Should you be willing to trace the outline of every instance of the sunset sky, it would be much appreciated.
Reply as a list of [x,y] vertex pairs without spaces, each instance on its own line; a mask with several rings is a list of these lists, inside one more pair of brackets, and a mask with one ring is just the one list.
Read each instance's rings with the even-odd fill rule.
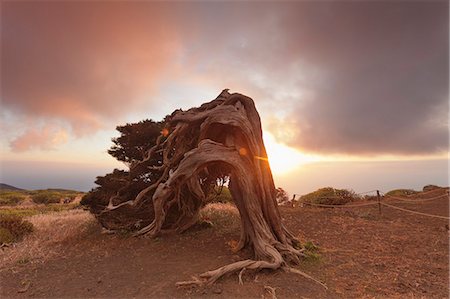
[[349,188],[359,192],[376,189],[387,191],[393,188],[419,188],[427,184],[448,185],[449,118],[449,9],[447,1],[345,1],[309,1],[276,3],[242,2],[215,3],[179,2],[72,1],[64,3],[53,1],[1,1],[1,182],[29,189],[60,187],[87,191],[94,186],[95,177],[125,166],[107,155],[116,126],[148,118],[159,120],[177,108],[187,109],[213,99],[225,88],[253,97],[262,119],[264,136],[277,185],[291,193],[304,193],[326,186]]

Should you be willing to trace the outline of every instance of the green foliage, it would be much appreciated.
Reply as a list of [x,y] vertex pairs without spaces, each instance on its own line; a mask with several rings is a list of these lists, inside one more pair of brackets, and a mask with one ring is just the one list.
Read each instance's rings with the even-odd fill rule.
[[345,189],[337,189],[330,187],[324,187],[326,188],[321,188],[313,192],[307,194],[300,197],[300,201],[303,202],[319,204],[342,205],[353,201],[359,199],[358,195],[354,191]]
[[2,190],[0,193],[0,205],[16,205],[22,201],[26,198],[26,195],[24,193],[20,191],[16,191]]
[[7,206],[16,205],[24,201],[27,197],[31,197],[33,201],[38,204],[44,204],[59,203],[62,199],[64,203],[69,203],[73,201],[76,197],[84,193],[72,190],[58,189],[51,189],[30,191],[26,190],[4,190],[0,190],[0,206]]
[[283,188],[279,187],[277,188],[276,189],[276,199],[279,205],[287,204],[289,202],[289,198],[287,193]]
[[[21,217],[14,215],[0,215],[0,228],[3,229],[2,237],[6,238],[0,242],[4,243],[8,243],[5,241],[12,236],[13,237],[11,242],[16,242],[23,238],[27,234],[33,232],[33,226],[31,222],[25,220]],[[9,232],[5,232],[5,230],[8,231]]]
[[44,204],[59,203],[63,196],[60,192],[56,191],[42,190],[38,190],[31,195],[32,201],[38,204]]
[[156,122],[152,120],[144,120],[137,123],[127,124],[123,126],[117,126],[116,130],[120,132],[122,136],[111,139],[114,144],[108,152],[112,156],[120,161],[130,163],[136,161],[140,161],[144,159],[144,154],[155,144],[158,137],[160,136],[164,126],[164,122]]
[[434,190],[442,189],[444,187],[441,187],[436,185],[428,184],[430,185],[425,185],[422,190],[424,192],[426,192]]
[[387,196],[405,196],[412,195],[417,193],[419,192],[411,189],[395,189],[390,191],[385,194]]
[[[113,145],[108,152],[113,157],[129,166],[129,171],[115,169],[112,173],[97,177],[95,182],[98,186],[86,194],[81,200],[81,204],[89,208],[90,212],[94,214],[103,226],[115,230],[119,228],[134,230],[138,227],[134,224],[147,221],[153,217],[152,198],[155,188],[145,193],[140,193],[158,181],[164,173],[162,151],[156,151],[149,158],[148,153],[159,142],[164,142],[171,134],[165,126],[165,121],[157,122],[150,120],[145,120],[138,123],[127,124],[116,128],[120,133],[119,137],[112,139]],[[228,188],[216,189],[215,194],[212,190],[219,184],[227,180],[227,172],[223,173],[223,168],[209,165],[207,170],[202,171],[198,174],[200,186],[203,192],[213,202],[231,202],[231,195]],[[139,193],[144,194],[140,201],[140,207],[127,207],[120,210],[120,217],[112,217],[104,211],[110,202],[115,205],[134,199]],[[182,207],[173,205],[169,210],[166,218],[170,223],[171,215],[177,215]],[[180,196],[191,196],[188,189]],[[197,140],[187,138],[193,145]]]
[[312,242],[311,241],[307,241],[303,246],[304,251],[303,251],[305,259],[305,261],[310,262],[319,262],[321,258],[321,256],[319,253],[320,248]]
[[211,191],[209,197],[210,198],[209,202],[216,203],[233,203],[233,201],[232,196],[228,187],[224,186],[214,186]]
[[[157,167],[162,165],[163,158],[161,154],[155,156],[148,160],[145,159],[147,151],[155,145],[158,137],[166,138],[162,133],[164,126],[164,122],[155,122],[151,120],[146,120],[139,122],[115,127],[122,134],[118,137],[111,140],[114,144],[108,152],[112,156],[118,160],[130,164],[134,164],[132,172],[115,169],[110,173],[103,176],[98,176],[95,182],[98,186],[86,194],[81,200],[81,204],[90,208],[91,212],[95,213],[101,210],[108,204],[109,200],[112,196],[116,196],[117,201],[115,204],[134,198],[143,190],[158,180],[161,174],[159,170],[149,171],[149,167]],[[152,194],[149,193],[146,197],[151,198]]]
[[303,246],[305,250],[306,251],[317,252],[319,249],[319,247],[312,242],[311,241],[307,241]]

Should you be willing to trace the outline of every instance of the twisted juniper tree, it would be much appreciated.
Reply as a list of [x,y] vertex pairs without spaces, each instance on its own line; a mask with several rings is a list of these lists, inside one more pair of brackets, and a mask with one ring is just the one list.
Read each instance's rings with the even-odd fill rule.
[[135,235],[156,236],[163,231],[170,230],[182,232],[196,223],[200,208],[207,199],[209,192],[218,179],[229,178],[229,187],[233,200],[239,211],[241,224],[240,239],[236,251],[248,246],[253,249],[254,259],[240,261],[200,275],[200,279],[188,283],[213,282],[223,275],[243,269],[289,269],[286,264],[299,262],[302,252],[299,242],[286,228],[282,223],[276,200],[276,191],[263,140],[260,117],[251,98],[237,93],[230,94],[225,89],[217,98],[196,108],[185,111],[177,110],[165,118],[164,125],[160,129],[160,133],[149,136],[154,139],[151,147],[141,146],[132,159],[126,161],[129,165],[131,171],[114,174],[112,179],[116,179],[114,187],[108,192],[94,190],[86,196],[83,203],[89,206],[102,225],[111,230],[125,229],[134,230]]

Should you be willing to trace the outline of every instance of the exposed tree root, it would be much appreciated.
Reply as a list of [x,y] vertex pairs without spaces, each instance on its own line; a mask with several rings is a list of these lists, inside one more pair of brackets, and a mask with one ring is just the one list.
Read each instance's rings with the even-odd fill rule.
[[309,275],[297,269],[290,267],[283,267],[282,269],[287,272],[298,274],[317,283],[327,290],[328,290],[328,287],[323,283]]
[[264,289],[268,292],[271,297],[271,299],[277,299],[276,292],[276,288],[274,288],[270,286],[264,286]]
[[241,285],[243,285],[243,283],[242,276],[244,272],[246,269],[247,268],[242,268],[241,272],[240,270],[238,277],[240,286]]
[[239,284],[243,285],[242,276],[243,272],[248,269],[258,271],[264,269],[273,269],[271,270],[281,269],[287,272],[297,274],[314,282],[326,289],[329,289],[326,285],[309,275],[299,270],[285,265],[285,264],[279,256],[274,262],[259,261],[247,259],[247,260],[240,261],[223,266],[215,270],[210,271],[200,274],[199,277],[193,277],[193,280],[180,282],[175,283],[177,286],[200,285],[210,285],[216,282],[220,278],[228,274],[240,271],[238,276],[239,280]]

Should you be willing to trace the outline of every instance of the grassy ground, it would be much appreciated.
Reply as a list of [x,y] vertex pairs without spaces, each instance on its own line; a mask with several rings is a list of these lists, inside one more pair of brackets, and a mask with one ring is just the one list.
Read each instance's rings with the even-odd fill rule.
[[76,199],[80,199],[84,193],[79,191],[60,189],[30,190],[16,190],[0,189],[0,206],[10,206],[26,204],[32,203],[39,204],[44,204],[67,203],[76,201]]
[[[188,279],[193,275],[236,261],[253,257],[250,249],[235,253],[233,249],[239,237],[239,215],[235,207],[229,204],[210,204],[201,211],[201,219],[212,224],[198,227],[183,234],[163,235],[157,239],[135,238],[124,235],[103,235],[100,227],[92,216],[86,211],[78,209],[33,215],[25,218],[34,223],[35,231],[21,242],[0,252],[0,280],[2,284],[0,297],[81,298],[188,298],[272,298],[269,290],[273,289],[278,298],[444,298],[448,295],[448,221],[415,215],[384,207],[380,215],[377,206],[352,209],[330,209],[281,207],[280,211],[285,225],[300,239],[307,249],[308,257],[297,267],[325,283],[329,289],[325,290],[317,284],[299,276],[279,271],[244,272],[242,276],[243,285],[239,284],[237,274],[224,277],[213,286],[202,288],[175,288],[175,282]],[[390,201],[397,206],[430,214],[448,216],[448,197],[435,200],[415,203]],[[417,198],[436,197],[433,192]]]
[[7,268],[19,264],[38,262],[43,262],[55,256],[63,254],[66,247],[74,245],[81,238],[92,228],[98,226],[93,216],[84,210],[76,209],[62,211],[42,214],[36,214],[25,219],[32,223],[34,228],[33,233],[27,236],[18,244],[14,246],[13,250],[8,250],[0,256],[1,268]]

